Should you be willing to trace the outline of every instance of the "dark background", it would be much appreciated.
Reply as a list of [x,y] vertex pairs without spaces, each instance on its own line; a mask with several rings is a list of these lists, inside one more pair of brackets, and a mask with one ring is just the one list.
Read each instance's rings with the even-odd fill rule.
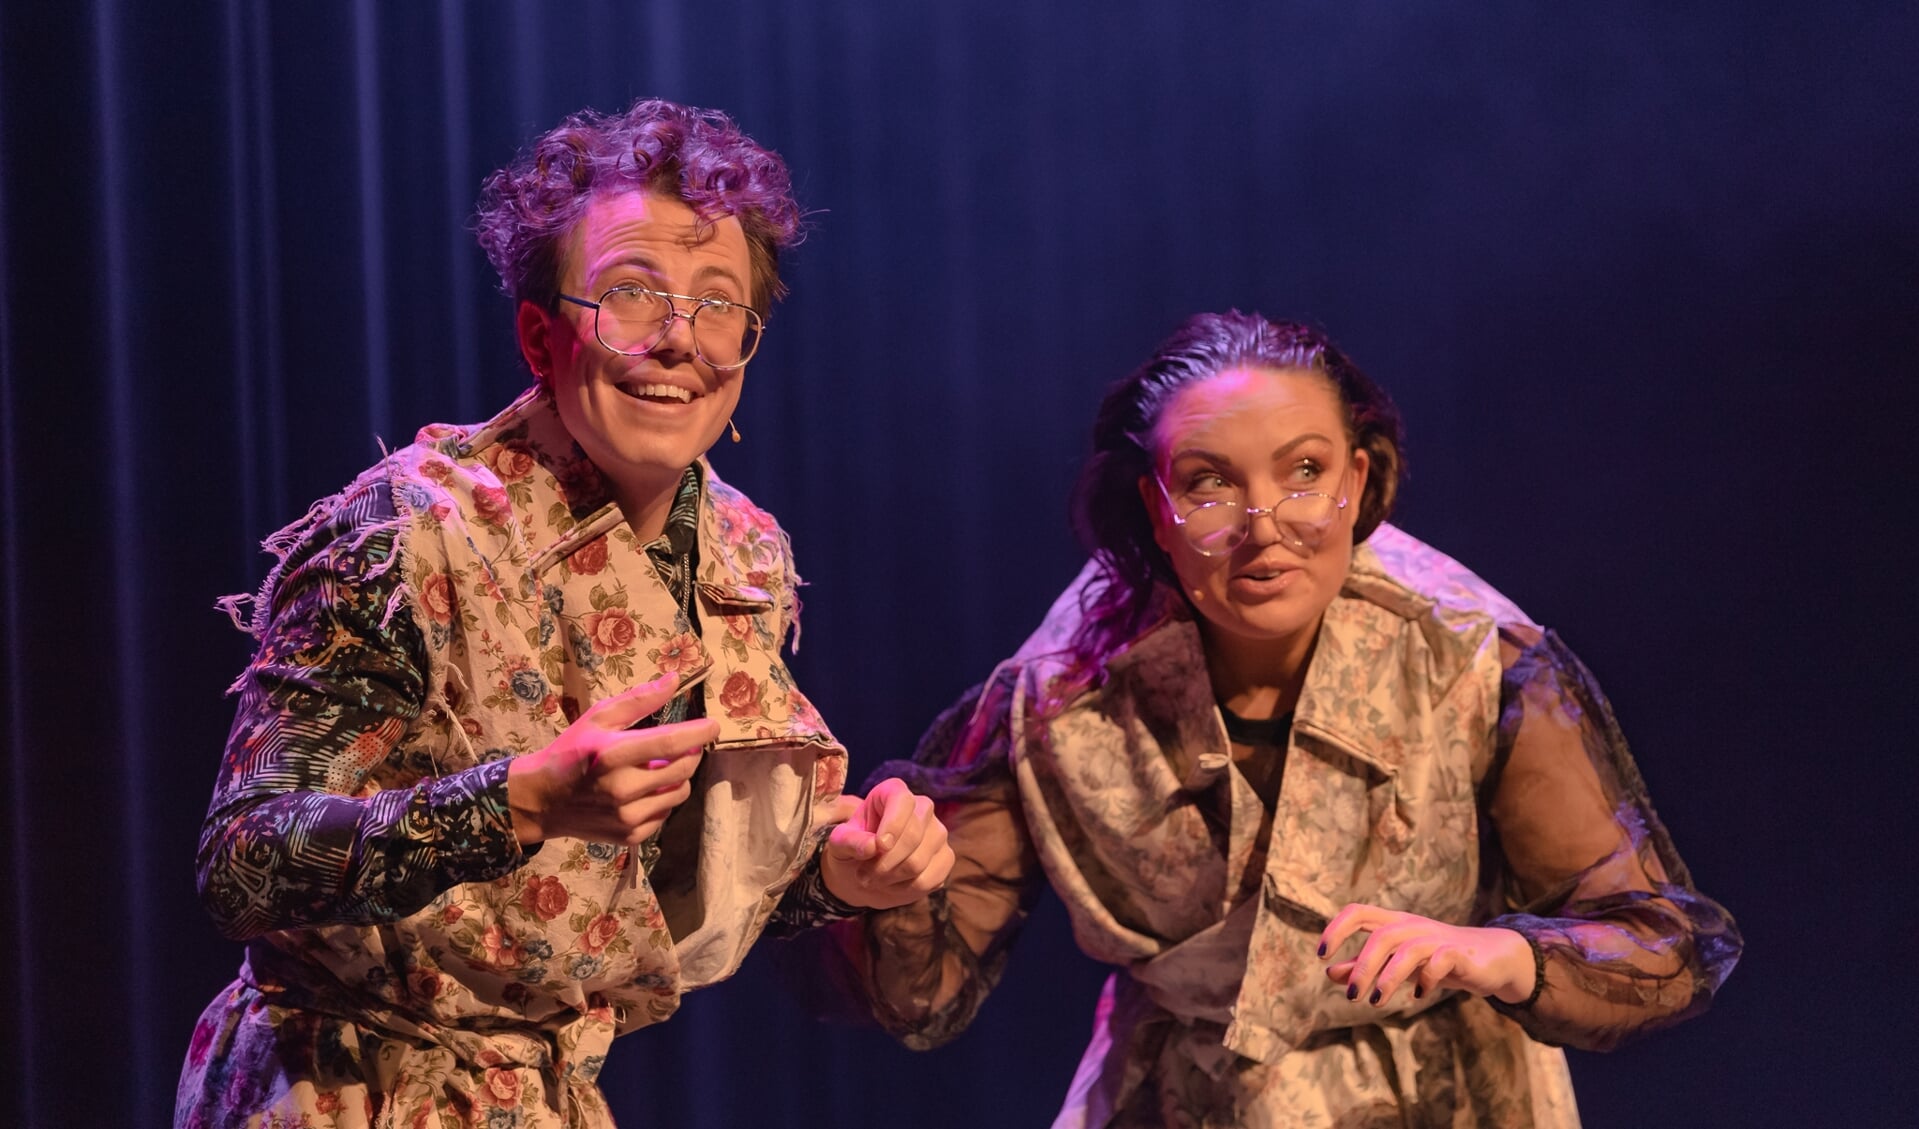
[[[1572,1056],[1587,1125],[1886,1125],[1913,1121],[1911,770],[1911,423],[1919,342],[1919,20],[1910,4],[1168,3],[395,3],[6,3],[0,11],[0,329],[7,877],[1,1123],[38,1126],[164,1124],[192,1021],[239,961],[196,905],[191,856],[247,648],[211,604],[260,580],[258,541],[431,419],[483,419],[524,386],[507,307],[466,229],[481,177],[567,111],[655,94],[725,109],[789,159],[815,222],[744,395],[742,445],[721,444],[715,463],[791,529],[809,588],[799,675],[866,773],[1018,643],[1078,563],[1063,511],[1098,395],[1190,312],[1236,306],[1323,323],[1400,400],[1411,434],[1404,526],[1459,557],[1568,639],[1607,684],[1664,816],[1702,885],[1739,916],[1749,951],[1708,1016],[1610,1056]],[[624,1125],[1042,1125],[1056,1108],[1086,1033],[1100,971],[1078,955],[1049,899],[976,1027],[945,1051],[914,1055],[875,1034],[814,1026],[774,987],[760,954],[734,982],[691,996],[673,1022],[619,1041],[604,1084]]]

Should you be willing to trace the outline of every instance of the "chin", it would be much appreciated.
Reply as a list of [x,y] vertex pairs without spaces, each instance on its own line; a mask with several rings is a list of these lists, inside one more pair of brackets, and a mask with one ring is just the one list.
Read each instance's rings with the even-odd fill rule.
[[1219,628],[1249,641],[1276,642],[1292,638],[1311,625],[1316,617],[1282,616],[1255,613],[1251,615],[1241,614],[1234,616],[1231,623],[1222,623],[1216,618],[1211,621]]
[[[1272,642],[1295,637],[1318,622],[1327,602],[1316,599],[1317,585],[1301,584],[1276,597],[1254,602],[1242,602],[1225,591],[1208,592],[1207,598],[1196,605],[1201,615],[1216,628],[1249,641]],[[1298,580],[1308,580],[1307,575],[1300,574]]]
[[663,476],[680,472],[693,463],[707,450],[710,444],[702,446],[689,441],[684,443],[664,444],[650,447],[642,451],[627,451],[621,453],[622,461],[628,466],[639,472]]
[[671,421],[647,420],[615,424],[605,429],[602,440],[620,458],[635,465],[684,467],[710,448],[725,425],[723,416],[718,419],[692,418]]

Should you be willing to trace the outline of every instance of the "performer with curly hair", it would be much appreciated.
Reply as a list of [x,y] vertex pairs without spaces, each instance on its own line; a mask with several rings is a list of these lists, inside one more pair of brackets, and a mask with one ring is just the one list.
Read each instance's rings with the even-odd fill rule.
[[801,237],[801,218],[784,164],[719,113],[646,100],[617,115],[575,114],[485,183],[477,234],[514,304],[519,345],[537,383],[499,415],[477,426],[434,425],[267,542],[279,559],[250,611],[259,651],[236,685],[240,704],[199,842],[202,897],[225,935],[248,943],[240,975],[203,1013],[177,1091],[178,1126],[403,1125],[605,1126],[611,1122],[596,1081],[613,1036],[673,1015],[683,993],[730,976],[763,929],[797,930],[860,911],[915,902],[941,883],[953,859],[930,803],[892,780],[860,799],[842,795],[845,754],[779,658],[801,608],[789,541],[772,517],[719,479],[703,455],[727,431],[780,286],[778,255]]

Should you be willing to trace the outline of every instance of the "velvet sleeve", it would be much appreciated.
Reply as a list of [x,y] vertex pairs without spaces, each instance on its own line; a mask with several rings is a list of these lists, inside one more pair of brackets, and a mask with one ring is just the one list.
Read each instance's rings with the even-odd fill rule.
[[1643,1033],[1676,1023],[1703,1011],[1740,956],[1742,939],[1728,911],[1698,891],[1657,815],[1610,706],[1592,676],[1556,635],[1527,628],[1502,632],[1503,677],[1497,755],[1484,789],[1486,867],[1496,914],[1487,924],[1519,931],[1533,947],[1539,976],[1533,998],[1520,1005],[1495,1004],[1539,1041],[1602,1051]]
[[197,876],[201,898],[223,934],[239,941],[295,925],[388,922],[409,915],[454,884],[498,878],[524,862],[506,802],[506,759],[380,791],[369,783],[372,771],[389,759],[419,717],[426,697],[425,643],[400,596],[392,499],[386,484],[361,485],[285,533],[275,547],[285,555],[269,580],[254,620],[259,650],[236,686],[239,703],[198,845]]
[[950,1041],[968,1025],[1001,975],[1009,950],[1045,882],[1023,822],[1008,756],[1007,708],[1013,680],[1006,674],[972,690],[933,723],[911,760],[883,764],[869,777],[868,787],[889,776],[901,777],[917,792],[934,798],[956,859],[945,888],[912,905],[850,917],[785,943],[778,958],[786,981],[812,1010],[825,1016],[877,1024],[912,1048],[927,1049]]

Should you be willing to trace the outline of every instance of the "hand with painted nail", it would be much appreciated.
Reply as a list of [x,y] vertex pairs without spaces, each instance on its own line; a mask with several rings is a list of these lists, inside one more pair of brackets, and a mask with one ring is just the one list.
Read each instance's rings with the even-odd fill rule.
[[843,902],[864,908],[885,909],[911,904],[942,886],[956,861],[947,839],[947,829],[937,817],[931,799],[914,794],[902,780],[893,777],[877,785],[865,797],[841,796],[836,816],[840,819],[821,851],[821,877],[829,891]]
[[1516,1004],[1531,998],[1536,972],[1533,955],[1526,938],[1511,929],[1457,926],[1413,914],[1352,903],[1336,913],[1322,933],[1318,952],[1322,960],[1333,960],[1348,940],[1364,933],[1367,937],[1356,956],[1329,964],[1325,971],[1335,985],[1344,986],[1346,997],[1384,1007],[1401,987],[1409,988],[1417,999],[1437,989],[1459,990]]
[[595,842],[638,845],[659,830],[672,810],[691,795],[690,779],[701,761],[704,748],[717,738],[718,724],[706,718],[638,730],[628,728],[662,708],[676,694],[680,679],[668,674],[595,703],[550,744],[539,751],[514,758],[508,767],[507,797],[517,838],[526,847],[563,835]]

